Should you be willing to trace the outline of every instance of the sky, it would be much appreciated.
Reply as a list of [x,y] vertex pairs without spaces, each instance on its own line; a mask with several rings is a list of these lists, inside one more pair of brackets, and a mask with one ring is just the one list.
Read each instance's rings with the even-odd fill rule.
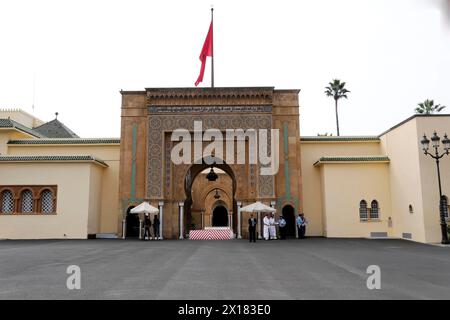
[[[20,108],[32,113],[43,120],[51,121],[57,111],[61,121],[82,137],[120,137],[120,90],[143,90],[148,87],[193,87],[200,68],[199,54],[209,26],[211,5],[214,6],[214,36],[215,86],[273,86],[277,89],[299,89],[301,135],[313,135],[336,132],[334,102],[324,95],[324,87],[334,78],[346,81],[350,99],[339,102],[340,135],[376,135],[412,115],[417,104],[429,98],[448,107],[446,111],[450,113],[450,0],[262,0],[258,1],[228,0],[165,1],[117,0],[14,1],[0,1],[0,108]],[[210,86],[209,61],[202,86]]]

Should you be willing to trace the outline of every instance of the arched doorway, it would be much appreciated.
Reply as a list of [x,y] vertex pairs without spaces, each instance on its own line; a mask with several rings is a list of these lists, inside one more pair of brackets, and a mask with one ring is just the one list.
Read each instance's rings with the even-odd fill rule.
[[[210,226],[230,226],[233,230],[237,231],[237,205],[234,196],[236,189],[236,179],[232,168],[221,159],[214,157],[204,157],[201,163],[195,163],[186,171],[184,185],[186,197],[184,204],[184,229],[187,233],[192,228],[198,229],[200,225],[204,228]],[[203,222],[200,214],[198,206],[199,203],[203,204]],[[209,173],[214,173],[218,178],[212,180],[208,178]],[[220,204],[224,208],[218,208],[215,216],[214,210]],[[202,190],[201,195],[196,191]],[[221,182],[226,182],[226,185],[222,185]],[[197,182],[202,181],[202,183]]]
[[139,216],[138,214],[134,214],[130,212],[134,207],[135,206],[131,206],[127,209],[126,222],[126,238],[138,238],[139,236],[139,229],[140,225]]
[[286,227],[285,225],[286,231],[286,236],[290,238],[295,238],[296,233],[295,228],[296,228],[295,223],[295,212],[294,208],[290,205],[285,205],[282,210],[282,212],[283,216],[286,221]]
[[227,227],[228,225],[228,210],[222,205],[218,205],[213,209],[212,226],[215,227]]

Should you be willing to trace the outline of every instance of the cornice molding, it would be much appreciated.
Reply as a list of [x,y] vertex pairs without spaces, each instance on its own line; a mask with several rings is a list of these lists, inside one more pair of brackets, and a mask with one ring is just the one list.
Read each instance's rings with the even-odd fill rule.
[[154,106],[187,106],[216,105],[220,106],[231,105],[272,105],[274,89],[273,87],[241,87],[237,88],[147,88],[147,104],[149,107]]

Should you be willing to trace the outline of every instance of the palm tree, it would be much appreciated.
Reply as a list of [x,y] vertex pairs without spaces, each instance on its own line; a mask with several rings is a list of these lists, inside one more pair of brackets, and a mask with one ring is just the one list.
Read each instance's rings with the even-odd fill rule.
[[333,97],[335,101],[336,124],[337,128],[337,136],[341,135],[340,134],[339,130],[338,109],[338,100],[342,98],[348,99],[347,94],[351,92],[345,88],[345,82],[341,82],[340,80],[336,79],[333,80],[333,81],[329,83],[329,85],[326,89],[325,94],[329,97]]
[[417,114],[425,114],[427,115],[441,112],[447,106],[442,106],[439,104],[434,105],[434,100],[430,100],[428,99],[423,102],[418,104],[419,107],[416,108],[415,111]]

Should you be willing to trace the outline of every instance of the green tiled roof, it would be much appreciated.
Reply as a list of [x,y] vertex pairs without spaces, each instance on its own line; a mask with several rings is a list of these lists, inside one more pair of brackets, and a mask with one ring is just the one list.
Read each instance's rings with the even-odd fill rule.
[[348,156],[350,157],[322,157],[313,165],[318,165],[322,163],[333,162],[388,162],[391,160],[386,156],[358,156],[354,157]]
[[33,129],[37,132],[48,138],[80,138],[74,132],[57,119],[47,122],[42,125],[35,128]]
[[375,136],[304,136],[299,139],[303,142],[338,142],[369,141],[380,141],[379,137]]
[[0,128],[14,128],[21,131],[36,137],[40,138],[44,137],[43,135],[37,132],[32,129],[25,126],[13,120],[9,119],[0,119]]
[[108,167],[108,165],[102,160],[95,157],[91,155],[78,155],[50,156],[34,155],[30,156],[14,155],[0,155],[0,162],[65,162],[63,161],[72,162],[80,162],[91,161],[99,164],[103,166]]
[[11,140],[7,143],[10,145],[37,145],[60,144],[120,144],[120,138],[88,138],[84,139],[80,138],[70,138],[72,139],[59,138],[47,139],[33,139]]

